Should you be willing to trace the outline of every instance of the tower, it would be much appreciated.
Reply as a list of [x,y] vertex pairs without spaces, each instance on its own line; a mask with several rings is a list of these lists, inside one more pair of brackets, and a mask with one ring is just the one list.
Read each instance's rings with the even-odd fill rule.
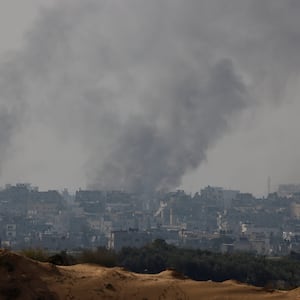
[[268,192],[268,196],[271,192],[271,178],[269,175],[268,178],[267,186]]

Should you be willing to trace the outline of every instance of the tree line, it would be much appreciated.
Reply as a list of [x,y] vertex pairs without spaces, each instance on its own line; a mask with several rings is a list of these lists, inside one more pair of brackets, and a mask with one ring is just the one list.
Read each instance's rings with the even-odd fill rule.
[[195,280],[210,280],[218,282],[229,280],[233,280],[258,286],[270,288],[291,289],[300,286],[300,254],[293,252],[289,255],[284,257],[269,257],[240,252],[240,253],[223,254],[202,250],[179,248],[173,245],[169,245],[163,240],[159,239],[141,248],[137,248],[127,247],[118,252],[111,251],[105,248],[98,248],[95,250],[82,250],[79,254],[71,256],[65,250],[59,253],[51,256],[46,254],[41,255],[41,250],[23,250],[23,254],[32,258],[49,262],[60,265],[67,265],[79,263],[88,263],[97,264],[108,267],[120,266],[130,271],[140,273],[158,273],[167,269],[172,269],[186,277]]

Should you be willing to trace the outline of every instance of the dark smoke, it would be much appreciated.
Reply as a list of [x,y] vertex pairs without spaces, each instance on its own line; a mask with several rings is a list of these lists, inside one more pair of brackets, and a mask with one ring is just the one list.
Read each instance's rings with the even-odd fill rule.
[[2,170],[2,166],[3,162],[7,157],[12,140],[13,135],[20,129],[22,122],[24,118],[25,104],[24,98],[26,98],[26,89],[24,85],[23,79],[20,71],[21,63],[20,61],[18,65],[16,62],[16,57],[12,57],[12,62],[8,61],[2,65],[0,73],[0,173]]
[[[208,80],[204,85],[196,72],[187,73],[187,78],[172,78],[171,86],[165,90],[162,101],[164,105],[160,106],[161,111],[146,117],[134,117],[126,122],[122,127],[120,136],[115,141],[107,158],[107,162],[100,169],[93,188],[123,189],[138,192],[149,192],[164,189],[168,189],[178,186],[182,177],[188,170],[197,168],[204,158],[207,149],[215,139],[227,129],[227,122],[231,115],[245,106],[247,98],[246,88],[241,80],[236,74],[232,62],[228,60],[222,60],[207,71]],[[164,124],[159,124],[160,118],[164,120]]]
[[39,127],[50,128],[60,142],[75,141],[86,149],[87,160],[85,164],[89,187],[97,189],[122,189],[138,192],[146,192],[163,189],[167,190],[180,185],[182,177],[189,171],[197,168],[205,158],[206,153],[231,125],[233,118],[250,105],[281,96],[292,73],[298,73],[300,42],[298,13],[300,9],[298,1],[218,0],[150,0],[101,0],[71,1],[65,0],[41,12],[35,26],[27,35],[27,44],[1,68],[0,147],[2,161],[15,132],[22,133],[22,128]]

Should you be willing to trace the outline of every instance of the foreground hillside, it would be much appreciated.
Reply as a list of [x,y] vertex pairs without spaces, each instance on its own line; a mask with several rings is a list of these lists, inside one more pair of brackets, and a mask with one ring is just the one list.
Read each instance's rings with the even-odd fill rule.
[[300,299],[300,289],[296,289],[291,291],[268,291],[264,289],[236,283],[232,281],[226,281],[222,283],[215,283],[210,281],[200,282],[182,278],[173,271],[165,271],[155,275],[137,274],[126,271],[120,268],[106,268],[93,265],[89,265],[83,264],[71,266],[55,266],[51,264],[37,262],[11,252],[0,250],[0,299],[34,299],[38,300],[73,299],[130,299],[153,300],[162,299],[166,300],[187,299],[191,300],[196,299],[235,300],[252,299],[250,300],[267,299]]

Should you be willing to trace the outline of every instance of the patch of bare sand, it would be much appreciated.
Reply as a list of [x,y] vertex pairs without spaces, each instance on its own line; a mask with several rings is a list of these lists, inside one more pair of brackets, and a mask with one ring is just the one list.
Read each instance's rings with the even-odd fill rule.
[[48,282],[42,279],[48,277],[51,281],[55,276],[59,276],[59,272],[56,266],[47,263],[43,264],[24,257],[20,255],[4,250],[0,250],[0,299],[22,299],[26,300],[33,299],[41,299],[48,300],[59,299],[48,287]]
[[[135,274],[127,271],[121,268],[106,268],[88,264],[63,267],[56,267],[50,264],[39,263],[10,252],[6,252],[0,251],[0,300],[5,299],[43,299],[47,300],[66,299],[82,299],[86,300],[109,299],[127,299],[156,300],[199,300],[203,299],[226,300],[253,300],[272,299],[293,300],[300,299],[300,290],[296,289],[291,291],[267,291],[263,289],[231,281],[226,281],[222,283],[217,283],[209,281],[205,282],[197,282],[185,278],[173,270],[168,270],[161,273],[153,275],[147,274]],[[5,287],[11,286],[11,291],[12,297],[8,298],[5,294]],[[14,295],[13,288],[17,289],[19,292]]]

